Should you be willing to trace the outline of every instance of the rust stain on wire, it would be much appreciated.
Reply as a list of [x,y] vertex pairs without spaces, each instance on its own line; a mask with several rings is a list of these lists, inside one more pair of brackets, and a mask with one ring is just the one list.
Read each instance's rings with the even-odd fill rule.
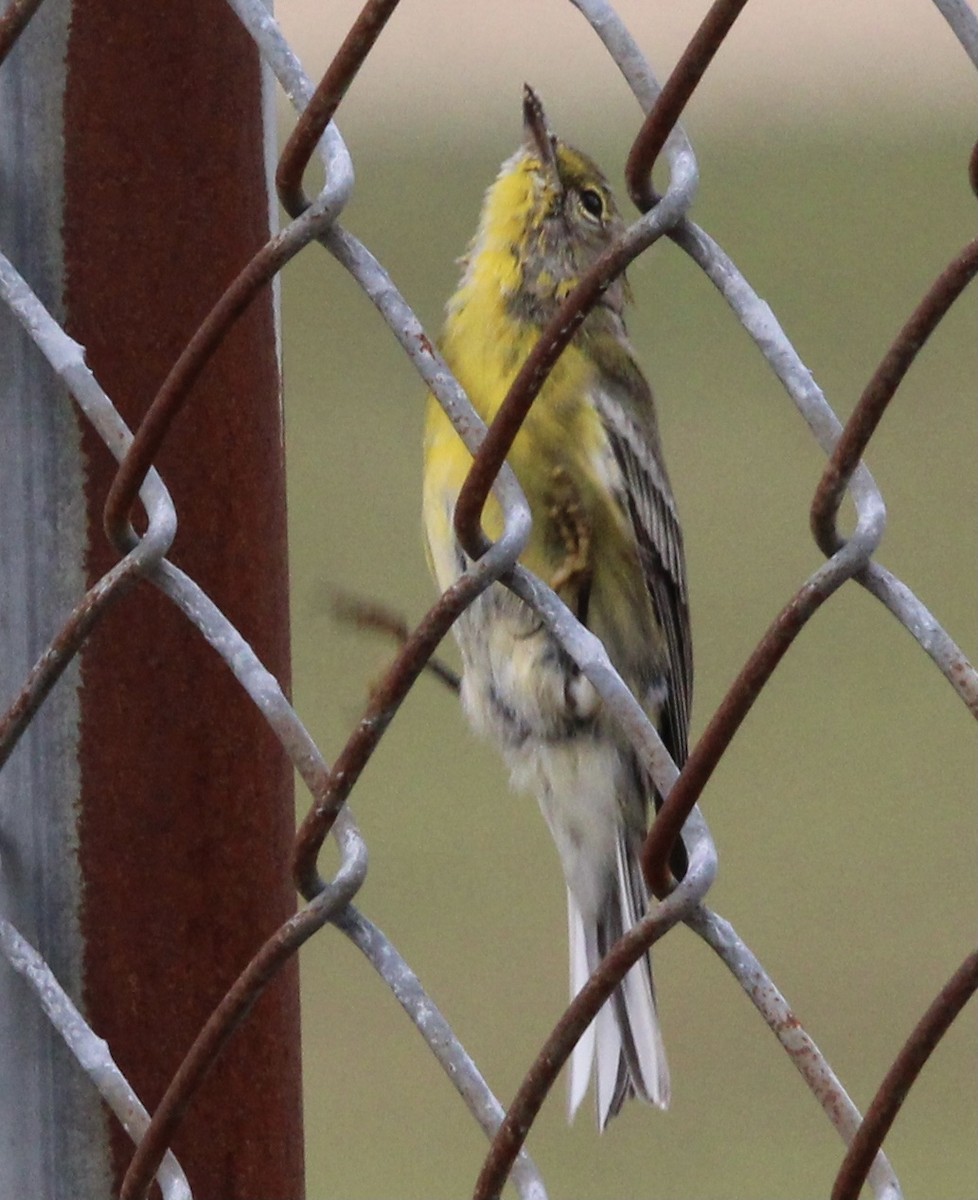
[[691,39],[663,87],[632,146],[626,162],[625,175],[630,197],[640,212],[647,212],[659,199],[652,185],[652,170],[669,134],[677,122],[686,104],[748,0],[716,0]]
[[309,201],[302,188],[302,177],[319,140],[363,63],[400,0],[368,0],[324,74],[313,96],[303,111],[292,132],[281,155],[276,174],[276,186],[280,202],[291,217],[296,218],[308,207]]
[[831,1193],[831,1200],[856,1200],[874,1159],[915,1080],[944,1035],[978,987],[978,952],[971,952],[932,1003],[904,1045],[880,1086],[842,1162]]

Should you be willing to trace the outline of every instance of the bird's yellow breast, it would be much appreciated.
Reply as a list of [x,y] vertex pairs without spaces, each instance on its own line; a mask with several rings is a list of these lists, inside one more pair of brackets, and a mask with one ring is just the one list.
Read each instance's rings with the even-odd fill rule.
[[[609,455],[603,428],[589,396],[594,384],[594,368],[574,344],[565,350],[543,386],[515,440],[507,459],[525,492],[535,522],[531,540],[521,560],[546,581],[566,551],[553,536],[552,510],[573,498],[582,506],[596,533],[610,520],[619,521],[602,490],[595,486],[596,464]],[[497,413],[540,332],[535,326],[519,323],[509,315],[501,298],[479,287],[450,315],[443,335],[442,348],[446,361],[487,425]],[[425,520],[453,505],[473,460],[435,399],[429,396],[425,442]],[[495,539],[503,532],[499,503],[490,495],[482,521],[489,537]]]
[[[596,404],[605,374],[594,357],[594,339],[581,333],[564,350],[536,397],[507,457],[528,500],[533,521],[530,537],[520,561],[552,588],[603,639],[618,669],[631,679],[630,641],[649,645],[656,640],[656,626],[630,516],[623,505],[624,483]],[[522,152],[507,164],[487,194],[478,231],[467,256],[460,286],[449,302],[440,345],[447,363],[487,425],[496,416],[521,368],[542,333],[539,322],[528,317],[529,307],[545,293],[557,304],[577,281],[566,258],[541,259],[539,241],[542,214],[551,201],[537,161]],[[424,517],[431,565],[442,588],[449,586],[463,569],[452,527],[455,504],[473,459],[434,398],[429,396],[425,442]],[[493,541],[502,534],[503,524],[499,503],[490,495],[483,514],[483,528]],[[527,271],[532,278],[532,296],[527,292]],[[604,348],[615,341],[609,333]]]

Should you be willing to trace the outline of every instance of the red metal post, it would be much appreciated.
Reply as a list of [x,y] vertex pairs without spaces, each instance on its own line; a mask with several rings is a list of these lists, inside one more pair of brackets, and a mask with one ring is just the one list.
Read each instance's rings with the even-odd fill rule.
[[[221,662],[177,611],[148,585],[141,585],[109,613],[82,652],[78,850],[84,886],[81,914],[85,1012],[151,1111],[205,1018],[260,943],[295,906],[287,867],[293,829],[292,772],[276,742]],[[224,287],[269,234],[261,70],[256,50],[222,0],[177,0],[148,5],[121,0],[74,0],[66,61],[64,197],[65,319],[68,332],[86,348],[89,364],[130,425],[135,427],[173,361]],[[156,463],[173,495],[181,525],[170,557],[204,588],[250,641],[266,665],[288,689],[289,669],[285,493],[273,298],[267,293],[256,302],[208,367]],[[192,1105],[174,1148],[197,1195],[227,1200],[301,1196],[303,1188],[297,973],[293,966],[272,984]],[[88,530],[88,578],[95,581],[114,561],[101,530],[101,514],[115,462],[87,428],[82,434]],[[112,1138],[113,1174],[118,1185],[133,1148],[117,1127]]]

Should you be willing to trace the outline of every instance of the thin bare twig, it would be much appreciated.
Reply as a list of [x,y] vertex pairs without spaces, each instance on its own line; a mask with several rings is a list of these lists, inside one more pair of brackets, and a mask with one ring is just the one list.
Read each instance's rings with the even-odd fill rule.
[[[410,639],[410,629],[404,617],[395,611],[379,602],[343,592],[335,592],[332,599],[332,611],[337,618],[362,630],[385,634],[403,646]],[[458,673],[433,655],[424,664],[424,670],[429,671],[456,695],[460,690],[461,682]]]

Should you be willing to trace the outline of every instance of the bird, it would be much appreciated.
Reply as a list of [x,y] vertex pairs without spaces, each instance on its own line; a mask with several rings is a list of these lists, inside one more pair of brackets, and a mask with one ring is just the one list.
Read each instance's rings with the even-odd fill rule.
[[[693,672],[684,546],[677,510],[663,456],[653,395],[628,338],[623,314],[632,294],[623,275],[612,281],[567,345],[540,390],[507,457],[529,503],[533,526],[519,562],[551,587],[580,621],[602,641],[611,662],[655,726],[677,765],[686,760]],[[571,997],[575,996],[615,941],[646,913],[650,901],[639,861],[651,803],[662,803],[649,773],[587,679],[530,606],[496,581],[460,616],[453,627],[462,663],[461,699],[471,726],[499,746],[515,789],[535,795],[558,851],[567,891]],[[553,134],[539,96],[524,85],[522,143],[504,163],[484,197],[478,227],[463,259],[460,283],[448,302],[439,348],[482,420],[490,423],[543,329],[586,271],[626,229],[608,181],[594,161]],[[571,1052],[567,1113],[572,1120],[593,1080],[601,1131],[631,1095],[665,1110],[672,1093],[648,954],[635,963]],[[429,564],[440,589],[448,588],[471,563],[453,531],[454,507],[473,459],[433,395],[428,395],[424,440],[423,519]],[[488,537],[497,538],[504,528],[499,502],[490,494],[481,518]]]

